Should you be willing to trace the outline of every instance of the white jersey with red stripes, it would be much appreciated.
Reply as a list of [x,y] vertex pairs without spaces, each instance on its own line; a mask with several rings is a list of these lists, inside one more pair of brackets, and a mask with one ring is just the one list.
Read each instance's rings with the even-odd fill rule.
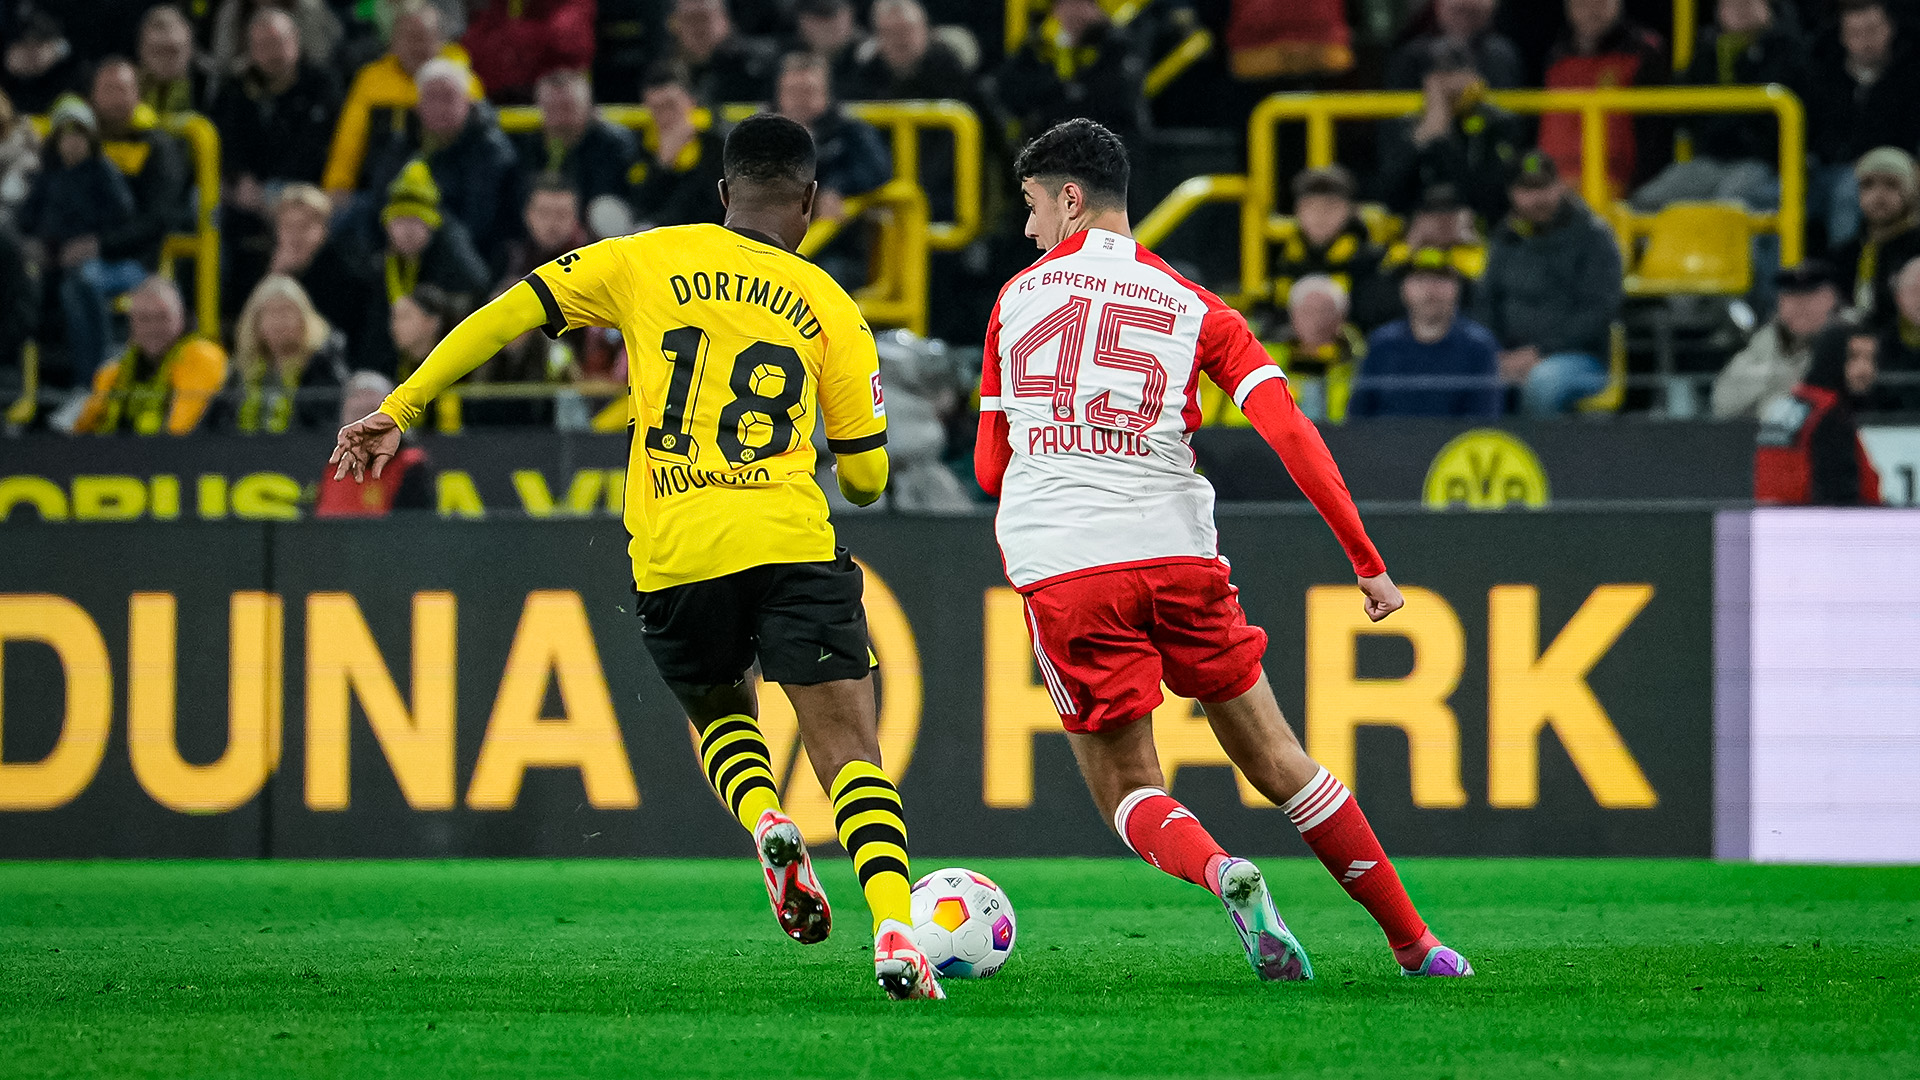
[[1121,566],[1218,558],[1213,489],[1196,471],[1190,440],[1201,421],[1197,382],[1203,371],[1239,404],[1258,383],[1283,376],[1238,313],[1127,236],[1095,228],[1069,237],[1008,283],[1000,295],[988,327],[981,385],[981,410],[1004,412],[1011,446],[996,526],[1010,581],[1024,590],[1077,574]]

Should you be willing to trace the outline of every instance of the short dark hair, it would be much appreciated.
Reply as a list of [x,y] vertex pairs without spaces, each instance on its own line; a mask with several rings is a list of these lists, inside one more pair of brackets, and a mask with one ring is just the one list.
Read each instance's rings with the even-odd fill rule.
[[1850,15],[1871,10],[1878,10],[1884,15],[1890,16],[1888,0],[1840,0],[1836,7],[1836,17],[1841,18]]
[[571,182],[559,175],[551,173],[541,173],[533,179],[528,189],[528,203],[532,201],[533,196],[545,193],[565,194],[578,199],[578,192]]
[[1292,181],[1292,193],[1296,200],[1311,196],[1332,196],[1350,201],[1355,198],[1357,185],[1351,172],[1340,165],[1335,164],[1319,168],[1303,170]]
[[407,295],[424,313],[438,321],[443,335],[454,327],[465,316],[464,305],[459,297],[432,284],[420,283]]
[[762,186],[805,185],[814,181],[817,159],[813,139],[805,127],[786,117],[762,113],[743,119],[727,136],[723,152],[723,173],[730,186],[742,183]]
[[642,93],[666,85],[676,85],[691,92],[694,83],[690,69],[684,62],[677,59],[670,58],[653,62],[644,72],[640,87]]
[[1130,170],[1126,148],[1119,137],[1101,124],[1084,118],[1076,118],[1059,123],[1028,142],[1015,161],[1015,175],[1022,182],[1033,179],[1056,189],[1068,181],[1080,183],[1092,203],[1122,204],[1126,201]]

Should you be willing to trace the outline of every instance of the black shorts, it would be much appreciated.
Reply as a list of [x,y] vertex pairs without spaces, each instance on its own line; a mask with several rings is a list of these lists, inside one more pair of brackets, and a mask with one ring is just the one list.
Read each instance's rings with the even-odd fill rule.
[[663,679],[671,683],[702,687],[734,684],[743,678],[757,657],[765,680],[792,686],[864,678],[872,663],[863,604],[863,573],[845,548],[837,548],[834,561],[762,565],[717,578],[639,593],[637,607],[645,644]]

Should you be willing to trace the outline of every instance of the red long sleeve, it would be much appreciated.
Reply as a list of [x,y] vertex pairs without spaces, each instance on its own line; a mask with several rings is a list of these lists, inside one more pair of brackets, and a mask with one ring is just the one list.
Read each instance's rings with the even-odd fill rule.
[[974,450],[974,464],[976,478],[981,487],[988,495],[998,498],[1001,494],[1004,477],[1012,452],[1009,437],[1010,428],[1005,413],[997,410],[981,412]]
[[1356,576],[1366,578],[1385,573],[1384,563],[1370,540],[1340,472],[1314,424],[1299,411],[1283,379],[1274,378],[1256,385],[1246,398],[1241,410],[1281,459],[1291,477],[1334,532],[1350,560]]

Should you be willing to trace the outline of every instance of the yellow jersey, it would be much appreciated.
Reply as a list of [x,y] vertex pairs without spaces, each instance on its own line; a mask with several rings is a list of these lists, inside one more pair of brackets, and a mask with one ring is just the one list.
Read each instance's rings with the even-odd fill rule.
[[886,423],[874,338],[852,298],[821,269],[780,247],[717,225],[697,223],[608,239],[559,257],[526,277],[545,308],[549,336],[583,326],[615,327],[627,343],[632,425],[624,512],[637,589],[648,591],[714,578],[759,565],[830,560],[836,547],[825,498],[814,480],[816,415],[823,417],[828,448],[843,455],[884,447]]

